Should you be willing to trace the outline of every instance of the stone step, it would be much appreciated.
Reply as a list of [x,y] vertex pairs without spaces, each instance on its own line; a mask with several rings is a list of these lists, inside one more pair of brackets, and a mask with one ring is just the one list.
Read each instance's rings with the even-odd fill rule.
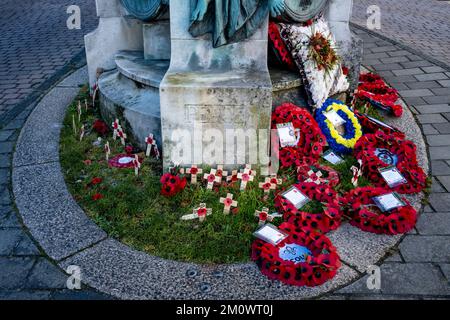
[[159,145],[161,145],[161,128],[159,88],[155,86],[143,86],[130,79],[117,70],[103,73],[98,81],[100,96],[101,112],[103,117],[107,123],[111,123],[115,118],[119,118],[122,125],[128,135],[129,141],[145,150],[145,139],[149,133],[153,133]]
[[168,69],[170,61],[168,60],[145,60],[143,51],[119,51],[115,56],[115,61],[117,68],[121,74],[130,79],[142,84],[150,87],[159,88],[161,81]]

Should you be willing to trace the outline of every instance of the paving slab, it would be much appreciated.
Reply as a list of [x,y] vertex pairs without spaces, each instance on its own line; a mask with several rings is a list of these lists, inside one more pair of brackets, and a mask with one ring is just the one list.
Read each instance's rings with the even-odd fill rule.
[[416,227],[421,235],[450,235],[450,212],[431,212],[429,213],[424,213],[419,219]]
[[450,236],[429,236],[407,235],[401,243],[399,247],[403,257],[406,262],[450,262]]
[[59,151],[59,136],[63,119],[64,119],[66,108],[73,100],[79,91],[79,88],[61,88],[57,87],[44,97],[29,117],[21,132],[16,148],[14,158],[14,166],[21,166],[35,164],[45,163],[59,160],[58,149]]
[[24,222],[33,236],[43,248],[47,254],[55,260],[59,260],[97,242],[106,237],[105,233],[90,220],[74,200],[67,189],[62,175],[60,166],[58,162],[53,163],[15,168],[13,175],[13,186],[17,206]]
[[22,287],[25,281],[28,274],[36,261],[32,258],[26,257],[20,258],[16,258],[0,257],[0,290],[7,289],[14,289]]

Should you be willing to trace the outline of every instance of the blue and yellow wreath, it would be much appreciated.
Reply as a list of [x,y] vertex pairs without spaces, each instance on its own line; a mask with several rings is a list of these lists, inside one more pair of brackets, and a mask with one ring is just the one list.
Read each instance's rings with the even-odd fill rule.
[[[323,133],[324,134],[331,149],[337,153],[342,154],[347,154],[352,152],[356,143],[362,136],[362,130],[359,121],[351,109],[342,102],[334,99],[327,99],[321,108],[316,111],[316,120]],[[340,116],[346,121],[344,125],[345,132],[342,136],[334,126],[327,118],[327,117],[323,114],[332,110],[335,110],[339,116]]]

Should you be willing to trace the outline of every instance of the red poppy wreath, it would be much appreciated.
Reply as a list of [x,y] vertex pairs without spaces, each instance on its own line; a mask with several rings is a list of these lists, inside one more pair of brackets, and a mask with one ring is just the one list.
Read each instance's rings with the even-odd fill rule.
[[372,198],[389,193],[391,192],[382,188],[364,187],[351,190],[345,197],[345,202],[349,208],[348,213],[351,219],[350,224],[364,231],[379,234],[385,234],[392,235],[405,233],[411,230],[416,225],[417,214],[415,209],[404,199],[401,199],[406,205],[388,212],[382,212],[375,204]]
[[[416,157],[416,145],[411,141],[402,139],[395,136],[388,135],[380,131],[376,133],[364,135],[357,143],[354,150],[354,154],[357,159],[361,159],[363,163],[363,170],[368,179],[377,187],[381,187],[404,194],[418,193],[426,187],[426,175],[423,170],[418,164]],[[386,168],[394,165],[403,176],[407,182],[390,189],[386,182],[381,175],[379,169]]]
[[252,243],[252,260],[256,262],[262,273],[272,280],[278,280],[286,284],[298,286],[306,286],[311,287],[320,285],[333,278],[341,265],[340,259],[335,248],[326,236],[310,231],[298,228],[288,223],[284,223],[280,225],[279,229],[288,234],[287,238],[277,245],[273,245],[258,239]]
[[297,145],[293,147],[285,147],[280,149],[279,156],[282,167],[286,168],[294,165],[298,166],[305,165],[311,165],[317,162],[321,154],[326,143],[326,140],[317,123],[309,112],[305,109],[290,103],[285,103],[276,108],[272,115],[272,128],[277,130],[277,124],[292,123],[293,127],[300,130],[300,136]]
[[343,215],[340,205],[341,200],[337,193],[327,185],[318,185],[312,182],[305,182],[294,185],[297,189],[310,199],[321,203],[324,211],[312,213],[302,211],[294,206],[290,201],[283,197],[282,192],[278,193],[274,201],[275,206],[283,215],[284,220],[296,226],[313,230],[316,232],[325,233],[336,229],[340,226]]

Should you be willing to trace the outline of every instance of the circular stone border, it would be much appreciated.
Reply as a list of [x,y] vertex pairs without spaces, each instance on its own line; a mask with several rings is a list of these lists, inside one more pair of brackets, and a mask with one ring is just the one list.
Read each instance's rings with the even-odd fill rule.
[[[314,298],[346,286],[362,277],[367,267],[383,261],[391,249],[398,244],[403,236],[389,236],[366,233],[346,223],[328,235],[337,249],[343,263],[335,278],[321,286],[312,288],[290,286],[265,278],[253,262],[227,265],[206,265],[166,260],[137,251],[107,236],[81,209],[67,189],[59,162],[59,134],[67,107],[76,96],[79,90],[78,84],[86,82],[86,69],[82,68],[68,77],[43,98],[29,117],[20,134],[14,155],[12,178],[16,205],[25,225],[46,253],[64,270],[70,265],[78,265],[81,269],[83,282],[100,291],[122,299],[291,299]],[[405,111],[401,120],[393,119],[386,121],[399,127],[418,146],[418,159],[421,166],[428,172],[428,156],[422,133],[409,109],[403,104]],[[420,213],[424,194],[407,196]]]

